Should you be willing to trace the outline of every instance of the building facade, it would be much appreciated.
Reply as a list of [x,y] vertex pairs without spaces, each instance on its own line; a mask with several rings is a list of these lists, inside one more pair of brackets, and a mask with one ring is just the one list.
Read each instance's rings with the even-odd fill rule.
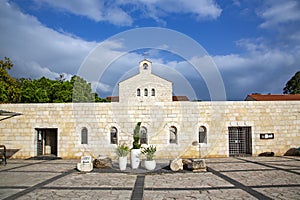
[[0,104],[0,110],[11,111],[22,114],[0,122],[0,143],[5,145],[13,158],[27,158],[35,156],[52,154],[64,158],[78,158],[84,155],[116,157],[115,153],[116,145],[125,143],[131,147],[133,131],[137,123],[141,121],[142,146],[153,145],[157,146],[156,158],[166,158],[171,159],[179,157],[195,158],[200,157],[223,157],[245,155],[257,156],[265,152],[273,152],[277,155],[284,155],[290,148],[298,148],[300,144],[300,101],[233,101],[207,102],[173,101],[172,94],[172,83],[151,73],[152,63],[146,59],[139,64],[140,70],[139,74],[119,83],[119,101],[108,103],[69,103],[47,104]]

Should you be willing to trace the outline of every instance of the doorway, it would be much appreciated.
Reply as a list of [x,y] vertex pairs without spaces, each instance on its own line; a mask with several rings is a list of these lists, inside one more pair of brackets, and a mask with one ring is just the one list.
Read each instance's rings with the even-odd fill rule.
[[57,156],[57,137],[58,129],[56,128],[38,128],[36,129],[37,135],[37,156],[46,155],[52,155]]
[[229,135],[229,156],[247,156],[252,155],[252,142],[251,131],[251,127],[228,127]]

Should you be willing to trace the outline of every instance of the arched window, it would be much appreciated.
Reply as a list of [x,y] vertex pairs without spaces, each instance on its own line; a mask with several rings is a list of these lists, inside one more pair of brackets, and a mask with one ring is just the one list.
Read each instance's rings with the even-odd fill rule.
[[155,89],[153,87],[151,91],[151,96],[155,96]]
[[81,144],[88,144],[88,129],[85,127],[84,126],[81,130]]
[[147,131],[146,127],[142,126],[140,129],[141,136],[140,141],[141,144],[147,144],[148,142]]
[[144,92],[144,96],[148,96],[148,91],[145,87]]
[[200,126],[199,129],[199,143],[207,143],[207,130],[205,126]]
[[171,126],[169,130],[170,137],[169,138],[169,143],[173,144],[177,144],[177,128],[175,126]]
[[111,144],[117,144],[118,142],[118,131],[116,127],[111,127],[110,132],[110,138]]
[[140,96],[141,95],[140,90],[141,89],[137,89],[137,96]]

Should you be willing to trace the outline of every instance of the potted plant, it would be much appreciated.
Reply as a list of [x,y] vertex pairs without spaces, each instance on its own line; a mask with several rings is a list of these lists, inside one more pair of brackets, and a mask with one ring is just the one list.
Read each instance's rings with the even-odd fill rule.
[[130,156],[131,164],[132,169],[137,169],[140,163],[140,152],[141,154],[140,147],[141,147],[140,140],[141,135],[140,134],[140,130],[141,122],[138,122],[134,130],[133,137],[133,147],[132,147]]
[[129,147],[124,144],[120,145],[119,145],[116,150],[116,154],[117,154],[119,161],[118,159],[119,163],[119,168],[121,171],[126,170],[127,162],[127,156],[130,150]]
[[152,145],[148,146],[150,147],[144,148],[143,147],[142,154],[144,154],[146,157],[145,164],[145,168],[148,170],[154,170],[156,166],[156,164],[155,160],[153,160],[156,150],[156,147]]

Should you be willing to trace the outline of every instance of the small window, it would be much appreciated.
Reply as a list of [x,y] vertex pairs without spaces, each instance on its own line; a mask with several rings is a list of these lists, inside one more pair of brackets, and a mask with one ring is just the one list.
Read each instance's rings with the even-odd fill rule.
[[148,96],[148,90],[146,89],[144,89],[144,96]]
[[177,128],[175,126],[171,126],[169,130],[170,138],[169,139],[169,143],[173,144],[177,144]]
[[140,96],[141,95],[140,90],[141,89],[137,89],[137,96]]
[[141,136],[140,143],[143,144],[147,144],[148,142],[147,131],[146,127],[142,126],[140,129]]
[[88,144],[88,131],[86,127],[83,127],[81,130],[81,144]]
[[200,126],[199,129],[199,143],[207,143],[207,130],[205,126]]
[[116,127],[112,127],[110,131],[110,136],[111,144],[117,144],[118,138],[118,131]]
[[155,89],[153,87],[151,91],[151,96],[155,96]]
[[148,69],[148,65],[149,64],[145,63],[143,65],[144,70],[147,70]]

